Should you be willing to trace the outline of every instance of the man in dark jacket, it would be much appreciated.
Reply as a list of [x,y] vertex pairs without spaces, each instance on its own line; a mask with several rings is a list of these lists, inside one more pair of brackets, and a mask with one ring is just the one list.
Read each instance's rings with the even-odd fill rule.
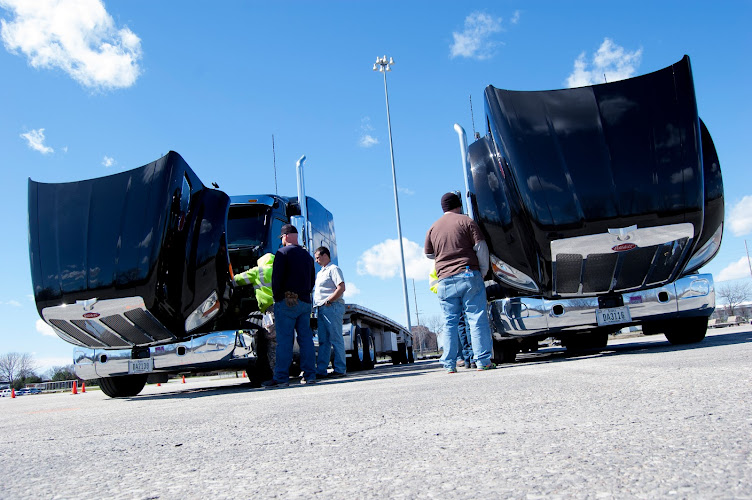
[[272,291],[274,299],[274,311],[277,346],[276,351],[276,360],[273,379],[262,383],[266,387],[277,387],[289,385],[289,368],[292,361],[294,335],[296,331],[300,354],[300,365],[303,372],[302,384],[315,384],[315,352],[310,321],[312,309],[312,299],[311,295],[315,281],[315,271],[313,259],[304,248],[298,245],[298,231],[293,225],[287,224],[281,228],[282,247],[276,252],[272,270]]

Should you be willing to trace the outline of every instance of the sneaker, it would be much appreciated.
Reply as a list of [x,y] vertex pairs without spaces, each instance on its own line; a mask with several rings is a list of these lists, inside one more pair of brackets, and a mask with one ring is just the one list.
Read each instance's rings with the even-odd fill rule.
[[477,367],[477,366],[475,362],[471,362],[469,368],[472,369],[476,369]]
[[471,362],[469,361],[464,361],[464,366],[466,369],[470,369],[472,366]]
[[322,374],[317,373],[316,376],[316,380],[322,380],[330,377],[330,375],[326,373]]
[[264,382],[262,382],[261,386],[265,388],[275,388],[288,387],[290,383],[286,382],[280,382],[276,380],[272,379]]
[[311,379],[301,378],[300,384],[305,385],[309,385],[314,384],[317,382],[316,379]]
[[346,376],[346,374],[345,373],[337,372],[332,372],[332,373],[328,375],[328,378],[336,379],[337,378],[342,378]]
[[451,369],[447,369],[446,372],[448,374],[452,374],[457,373],[456,369],[452,368]]
[[496,368],[496,365],[493,363],[488,364],[490,365],[477,365],[477,371],[482,371],[494,369]]

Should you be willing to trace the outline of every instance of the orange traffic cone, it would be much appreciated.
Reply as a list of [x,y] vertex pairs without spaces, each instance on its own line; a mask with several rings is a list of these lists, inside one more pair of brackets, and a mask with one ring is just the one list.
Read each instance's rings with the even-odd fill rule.
[[16,397],[14,388],[11,388],[11,398],[15,398]]
[[185,381],[185,377],[183,374],[182,379],[182,383],[186,383]]
[[159,381],[157,384],[157,387],[160,387],[161,385],[161,384]]
[[246,371],[243,371],[243,378],[247,378]]
[[84,393],[86,392],[85,381],[82,381],[82,387],[81,392]]
[[77,381],[73,381],[72,392],[73,396],[74,395],[78,394],[77,387]]

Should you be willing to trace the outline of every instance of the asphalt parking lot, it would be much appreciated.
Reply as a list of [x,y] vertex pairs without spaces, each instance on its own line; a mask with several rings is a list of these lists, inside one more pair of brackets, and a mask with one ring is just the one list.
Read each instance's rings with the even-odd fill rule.
[[461,369],[457,374],[446,375],[434,359],[401,366],[382,365],[372,370],[310,386],[293,385],[283,389],[249,389],[242,379],[201,378],[149,386],[135,398],[113,400],[92,389],[83,394],[52,394],[0,400],[0,468],[3,472],[2,498],[377,498],[752,498],[752,383],[748,374],[752,355],[752,330],[749,326],[711,330],[705,342],[687,346],[672,346],[661,336],[611,341],[607,350],[574,357],[557,348],[520,356],[519,362],[486,373]]

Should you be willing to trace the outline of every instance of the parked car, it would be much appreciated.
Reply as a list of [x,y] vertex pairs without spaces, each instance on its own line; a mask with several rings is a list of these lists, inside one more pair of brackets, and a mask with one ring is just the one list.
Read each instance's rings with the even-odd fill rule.
[[11,389],[4,389],[0,391],[0,397],[11,397],[12,394]]

